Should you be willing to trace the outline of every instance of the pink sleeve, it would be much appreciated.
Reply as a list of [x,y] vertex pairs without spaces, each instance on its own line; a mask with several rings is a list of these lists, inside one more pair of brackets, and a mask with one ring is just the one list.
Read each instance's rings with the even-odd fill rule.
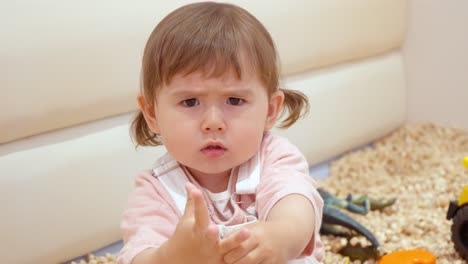
[[323,201],[316,188],[314,180],[309,175],[309,167],[305,158],[297,148],[284,138],[274,136],[270,134],[266,134],[262,144],[261,153],[263,166],[261,176],[261,181],[257,188],[257,194],[256,203],[258,215],[260,220],[266,220],[271,209],[279,200],[288,195],[293,194],[300,194],[307,198],[313,206],[315,215],[315,221],[314,234],[311,238],[310,242],[304,250],[303,255],[311,255],[312,253],[319,259],[323,257],[323,250],[319,235],[319,231],[322,221]]
[[121,228],[125,244],[120,253],[117,260],[117,264],[130,264],[136,255],[145,249],[152,247],[158,247],[171,236],[174,231],[180,217],[179,214],[168,201],[167,197],[168,195],[158,181],[148,172],[144,172],[136,177],[136,185],[134,189],[130,194],[127,207],[123,214],[121,224]]

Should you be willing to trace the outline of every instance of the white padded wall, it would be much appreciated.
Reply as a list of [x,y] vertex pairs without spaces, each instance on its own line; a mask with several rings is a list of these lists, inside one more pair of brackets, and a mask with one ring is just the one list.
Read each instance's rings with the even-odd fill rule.
[[275,131],[286,136],[302,150],[311,165],[334,157],[339,154],[370,142],[386,134],[402,125],[406,118],[406,91],[403,65],[401,53],[395,52],[385,55],[371,58],[335,67],[331,67],[325,70],[298,75],[285,81],[284,87],[300,90],[309,96],[310,104],[310,113],[296,124],[286,130],[276,129]]
[[[86,0],[77,2],[48,0],[40,1],[25,0],[5,2],[0,10],[0,16],[6,26],[0,27],[2,38],[0,49],[0,143],[10,142],[6,151],[0,151],[0,196],[5,214],[0,229],[4,239],[0,243],[0,255],[4,263],[56,263],[90,251],[120,238],[118,221],[135,173],[149,166],[165,149],[157,148],[136,153],[129,138],[127,124],[111,128],[97,127],[98,132],[79,137],[58,140],[55,133],[46,133],[54,140],[27,145],[35,140],[17,140],[24,137],[135,110],[140,60],[146,39],[158,21],[167,13],[188,1],[96,1]],[[406,0],[358,0],[349,2],[340,0],[246,1],[232,1],[248,9],[267,26],[276,41],[283,64],[283,72],[289,76],[284,82],[285,86],[303,91],[311,98],[311,113],[287,131],[276,130],[285,135],[302,150],[311,164],[324,160],[384,135],[404,122],[406,109],[403,69],[399,49],[405,32]]]
[[[3,4],[0,13],[4,26],[0,27],[0,33],[2,37],[0,68],[2,74],[0,80],[0,143],[88,121],[136,110],[135,97],[138,91],[140,59],[146,40],[158,21],[175,8],[190,1],[140,1],[136,3],[129,1],[42,1],[26,0],[22,1],[8,1]],[[353,1],[329,0],[299,0],[289,1],[277,0],[235,1],[231,2],[241,5],[258,17],[267,27],[276,41],[283,64],[283,73],[297,73],[309,69],[375,55],[399,47],[405,34],[406,16],[406,0],[365,0]]]
[[68,141],[9,154],[0,158],[0,196],[2,215],[0,230],[2,237],[0,241],[0,254],[2,263],[26,264],[31,263],[58,263],[86,253],[120,239],[119,221],[137,172],[149,167],[166,150],[162,147],[156,148],[141,148],[136,151],[128,136],[128,124]]

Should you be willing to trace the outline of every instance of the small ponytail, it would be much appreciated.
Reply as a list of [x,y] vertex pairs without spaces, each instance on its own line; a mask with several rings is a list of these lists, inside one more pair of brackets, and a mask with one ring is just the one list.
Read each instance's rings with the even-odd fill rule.
[[158,135],[154,134],[150,129],[144,117],[143,113],[140,110],[137,115],[132,122],[131,127],[131,133],[134,143],[136,143],[136,147],[141,146],[155,146],[162,145],[162,143],[159,138]]
[[281,115],[285,114],[286,110],[288,113],[288,117],[281,122],[279,128],[287,128],[294,124],[298,119],[302,117],[308,113],[310,108],[307,96],[303,93],[299,91],[280,88],[279,90],[284,93],[284,100],[283,109]]

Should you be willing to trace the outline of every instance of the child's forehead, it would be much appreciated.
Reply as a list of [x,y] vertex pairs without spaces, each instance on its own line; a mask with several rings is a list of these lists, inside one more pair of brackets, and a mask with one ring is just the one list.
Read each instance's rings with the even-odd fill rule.
[[199,89],[206,89],[211,88],[228,90],[231,89],[249,89],[260,84],[260,82],[256,74],[252,72],[243,72],[241,76],[239,76],[234,72],[230,71],[220,75],[210,75],[203,71],[198,71],[187,74],[181,73],[174,75],[167,87],[173,89],[184,89],[189,88],[194,90]]

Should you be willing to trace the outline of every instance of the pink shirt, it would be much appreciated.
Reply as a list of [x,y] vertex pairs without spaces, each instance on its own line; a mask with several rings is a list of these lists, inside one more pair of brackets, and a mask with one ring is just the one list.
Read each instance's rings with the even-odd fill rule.
[[[282,198],[290,194],[300,194],[306,197],[314,207],[315,215],[315,233],[302,253],[303,258],[298,261],[293,261],[289,263],[321,263],[324,257],[324,249],[318,233],[321,225],[323,201],[317,191],[314,182],[308,173],[308,163],[298,149],[290,143],[287,139],[266,133],[264,137],[259,151],[256,156],[238,167],[233,169],[228,189],[231,199],[219,210],[212,198],[205,190],[204,194],[212,221],[219,226],[221,231],[225,230],[229,233],[229,228],[257,219],[261,221],[266,219],[271,208]],[[186,195],[184,188],[185,182],[189,181],[202,190],[204,190],[189,173],[187,169],[177,163],[170,155],[166,154],[158,160],[152,170],[141,172],[136,178],[136,187],[129,196],[128,207],[124,212],[121,224],[125,245],[122,249],[118,258],[118,264],[130,264],[134,257],[143,250],[150,247],[158,247],[172,235],[185,207]]]

